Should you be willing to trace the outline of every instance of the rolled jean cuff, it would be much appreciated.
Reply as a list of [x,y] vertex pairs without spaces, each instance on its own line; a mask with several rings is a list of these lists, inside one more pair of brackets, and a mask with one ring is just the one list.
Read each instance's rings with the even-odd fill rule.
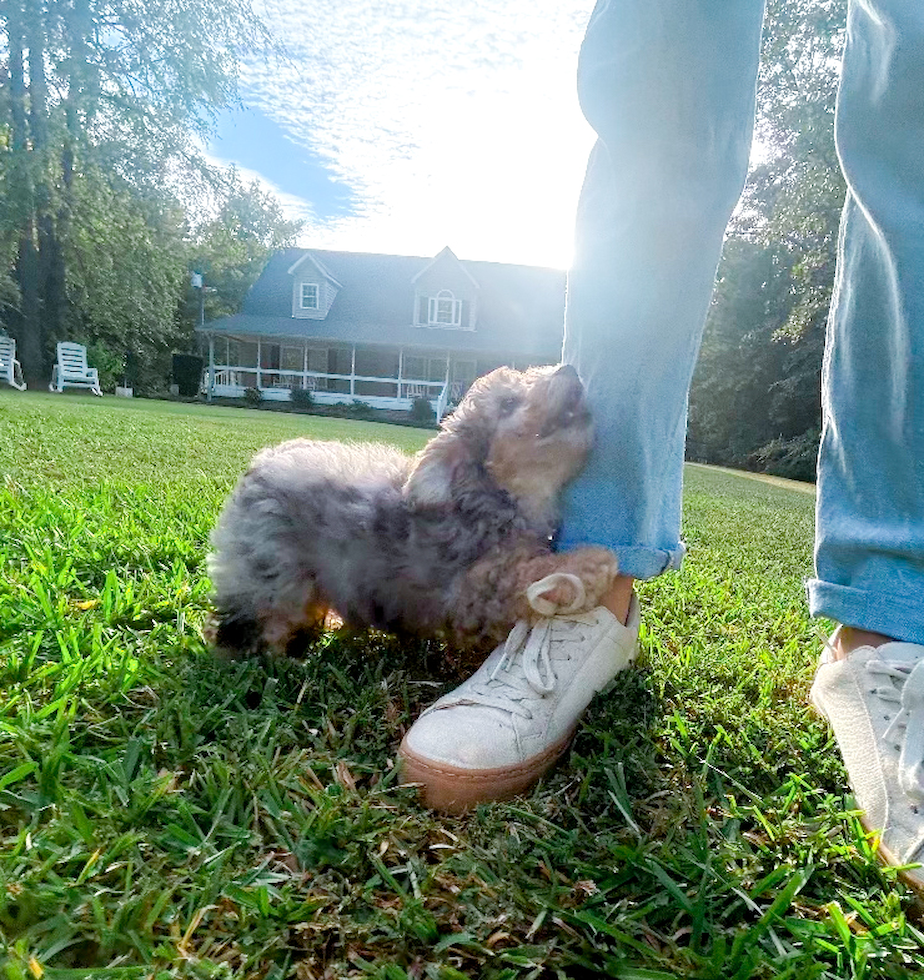
[[[686,550],[682,543],[672,550],[666,550],[640,546],[619,546],[609,548],[617,557],[619,574],[642,580],[654,578],[666,571],[680,569]],[[558,540],[555,546],[555,551],[567,551],[587,544],[587,542],[570,542],[566,540]]]
[[872,594],[863,590],[812,579],[807,582],[808,603],[812,616],[823,616],[843,625],[880,634],[903,642],[924,644],[924,620],[921,615],[924,608],[920,601],[906,600],[880,594]]

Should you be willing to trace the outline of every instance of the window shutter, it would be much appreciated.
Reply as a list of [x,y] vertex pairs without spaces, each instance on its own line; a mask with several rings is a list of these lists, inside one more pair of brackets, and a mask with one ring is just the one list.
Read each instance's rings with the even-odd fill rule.
[[437,301],[434,297],[429,299],[428,315],[427,322],[429,323],[433,323],[437,321]]
[[464,301],[460,301],[460,321],[459,325],[464,329],[468,329],[470,316],[470,301]]
[[429,306],[430,300],[425,296],[420,296],[419,301],[417,323],[421,324],[425,324],[428,322],[429,314]]

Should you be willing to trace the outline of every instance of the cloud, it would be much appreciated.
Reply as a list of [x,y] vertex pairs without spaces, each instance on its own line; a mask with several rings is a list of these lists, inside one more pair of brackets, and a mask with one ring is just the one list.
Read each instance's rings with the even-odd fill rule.
[[337,182],[350,189],[352,213],[309,218],[308,245],[431,255],[447,243],[463,257],[565,265],[570,252],[574,208],[592,135],[578,108],[574,79],[578,47],[593,2],[586,0],[570,5],[543,0],[431,0],[412,2],[372,0],[263,0],[263,14],[288,51],[286,60],[246,59],[243,79],[245,100],[277,123],[292,141],[308,149]]

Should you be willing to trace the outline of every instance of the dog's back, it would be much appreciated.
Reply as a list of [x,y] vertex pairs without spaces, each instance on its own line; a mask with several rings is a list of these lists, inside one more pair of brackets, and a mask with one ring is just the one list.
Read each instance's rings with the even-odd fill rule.
[[[260,452],[231,494],[213,531],[208,570],[215,590],[220,646],[247,647],[253,622],[278,618],[280,634],[286,631],[286,620],[304,621],[307,607],[315,603],[321,616],[329,603],[345,620],[371,621],[366,610],[352,609],[341,600],[353,592],[353,583],[371,574],[369,566],[399,560],[394,544],[406,537],[406,510],[400,493],[412,463],[409,457],[395,448],[377,444],[357,444],[296,439]],[[317,586],[306,591],[306,582]]]

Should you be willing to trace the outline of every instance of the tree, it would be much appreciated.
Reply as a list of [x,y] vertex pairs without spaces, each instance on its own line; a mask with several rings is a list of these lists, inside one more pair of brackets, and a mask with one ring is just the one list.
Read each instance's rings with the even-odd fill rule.
[[198,164],[190,132],[205,132],[218,109],[236,100],[237,52],[241,46],[258,48],[268,40],[248,0],[88,0],[0,0],[0,26],[8,55],[0,108],[0,125],[8,135],[2,168],[8,207],[15,227],[16,253],[14,276],[19,294],[18,310],[8,319],[28,378],[44,374],[51,342],[83,326],[73,303],[75,246],[93,219],[77,212],[91,200],[100,203],[134,194],[134,204],[146,209],[180,169]]
[[177,297],[184,292],[187,274],[186,218],[178,202],[164,194],[156,194],[90,168],[75,175],[72,190],[73,207],[64,252],[67,275],[70,331],[95,348],[95,355],[131,374],[131,382],[140,390],[157,387],[167,373],[166,354],[181,336],[176,316]]
[[[213,185],[214,206],[213,214],[205,218],[190,232],[189,269],[203,275],[205,283],[215,291],[205,294],[205,313],[208,320],[228,315],[239,309],[246,293],[256,280],[273,251],[293,244],[301,228],[301,223],[286,220],[276,200],[254,181],[249,186],[242,183],[236,171],[232,169]],[[199,297],[188,295],[182,314],[185,323],[190,327],[199,320]]]
[[841,50],[844,42],[846,0],[770,0],[764,44],[757,134],[771,150],[770,159],[753,171],[744,198],[760,217],[757,229],[764,242],[781,244],[796,257],[792,270],[798,301],[793,304],[782,333],[798,339],[826,319],[833,282],[838,229],[846,188],[837,158],[834,137],[834,115]]
[[784,249],[769,247],[743,236],[728,238],[718,273],[711,311],[690,397],[690,418],[687,451],[692,458],[728,465],[743,466],[753,449],[774,438],[768,411],[767,393],[781,373],[781,348],[772,340],[787,314],[788,291],[779,288],[788,278],[788,257]]
[[[18,308],[20,300],[18,286],[12,273],[18,248],[18,231],[15,216],[9,207],[0,207],[0,325],[7,317],[9,312]],[[10,131],[0,129],[0,204],[10,200],[9,145]],[[6,78],[0,78],[0,85],[8,85],[8,74]]]
[[833,125],[836,87],[845,20],[846,0],[769,0],[764,36],[758,102],[757,137],[767,149],[767,158],[751,171],[740,208],[730,227],[691,394],[690,454],[710,461],[769,470],[811,479],[820,423],[819,387],[825,324],[833,287],[838,223],[846,190],[836,158]]

